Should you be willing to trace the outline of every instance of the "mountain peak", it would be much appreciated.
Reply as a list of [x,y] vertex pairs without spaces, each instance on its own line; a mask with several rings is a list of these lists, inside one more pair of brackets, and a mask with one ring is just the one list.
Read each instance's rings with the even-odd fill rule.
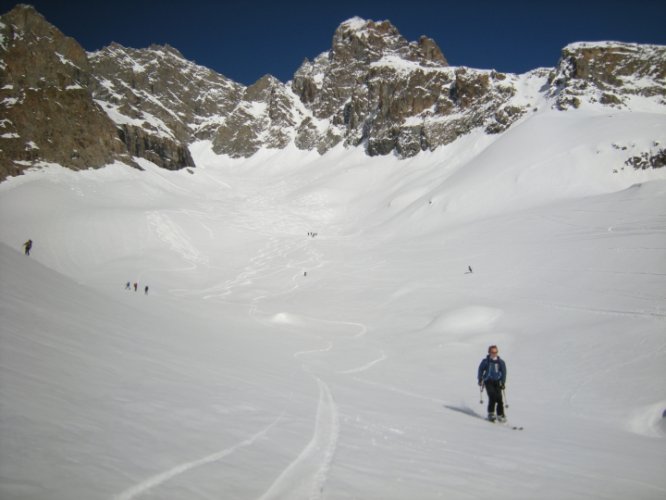
[[355,16],[345,21],[339,26],[337,31],[341,31],[351,33],[357,33],[360,35],[367,35],[372,32],[379,33],[389,33],[399,35],[397,28],[388,20],[379,21],[367,20],[357,16]]
[[27,4],[18,4],[13,8],[6,13],[15,15],[20,13],[36,15],[40,17],[44,17],[31,5]]
[[349,19],[348,19],[340,24],[340,27],[345,27],[346,29],[357,30],[362,29],[367,23],[369,21],[358,16],[355,16]]
[[335,31],[329,56],[330,60],[344,64],[363,65],[375,62],[386,56],[396,56],[403,59],[429,64],[434,63],[446,65],[446,60],[434,41],[424,36],[419,42],[408,42],[391,22],[387,20],[381,21],[366,20],[359,17],[354,17],[342,23]]
[[404,42],[405,40],[400,34],[396,27],[387,20],[380,21],[366,20],[359,17],[354,17],[344,22],[336,29],[333,39],[333,44],[355,40],[362,40],[370,44],[375,43],[383,39],[387,42],[393,41],[394,44],[399,39]]

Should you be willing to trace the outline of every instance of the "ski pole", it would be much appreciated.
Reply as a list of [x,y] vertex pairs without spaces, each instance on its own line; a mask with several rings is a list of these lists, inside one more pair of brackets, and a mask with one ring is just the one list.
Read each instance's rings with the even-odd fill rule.
[[480,404],[483,404],[483,390],[484,388],[482,384],[480,387]]
[[509,405],[507,401],[506,396],[505,389],[502,389],[502,393],[504,402],[504,406],[505,408],[509,408]]

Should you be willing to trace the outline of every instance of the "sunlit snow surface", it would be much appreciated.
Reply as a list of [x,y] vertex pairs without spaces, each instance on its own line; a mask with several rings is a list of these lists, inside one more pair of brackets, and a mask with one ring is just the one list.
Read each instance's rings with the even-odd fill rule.
[[[626,158],[666,140],[666,117],[659,113],[540,112],[497,137],[473,132],[450,145],[409,160],[367,157],[360,151],[336,149],[323,156],[294,150],[263,151],[247,161],[215,156],[206,142],[191,147],[198,169],[168,172],[143,161],[144,172],[120,165],[78,173],[52,166],[0,184],[1,343],[0,348],[0,497],[10,499],[236,499],[476,499],[666,498],[666,371],[666,171],[622,169]],[[508,418],[525,431],[483,422],[475,369],[490,343],[497,343],[508,366]],[[30,237],[35,241],[31,257],[22,256],[20,246]],[[123,289],[126,282],[138,282],[139,292]]]

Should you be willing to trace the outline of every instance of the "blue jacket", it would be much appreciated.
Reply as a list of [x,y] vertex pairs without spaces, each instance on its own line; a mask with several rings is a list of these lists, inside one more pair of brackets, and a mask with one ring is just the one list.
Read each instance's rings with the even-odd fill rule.
[[498,381],[502,384],[505,384],[507,372],[505,362],[499,357],[494,361],[490,359],[489,355],[481,361],[478,371],[478,382]]

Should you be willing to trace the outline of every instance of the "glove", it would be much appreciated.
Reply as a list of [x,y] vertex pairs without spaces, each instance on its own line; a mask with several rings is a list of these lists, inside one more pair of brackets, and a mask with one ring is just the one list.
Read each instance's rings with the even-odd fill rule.
[[480,380],[479,379],[478,384],[481,388],[483,386],[483,382]]
[[499,387],[500,387],[501,390],[504,390],[505,389],[505,385],[504,383],[500,383]]

